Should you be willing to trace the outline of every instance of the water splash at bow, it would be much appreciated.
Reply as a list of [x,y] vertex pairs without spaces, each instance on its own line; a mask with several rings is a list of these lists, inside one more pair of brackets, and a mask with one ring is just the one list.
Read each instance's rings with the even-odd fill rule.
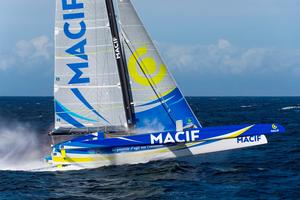
[[45,138],[42,134],[38,135],[30,126],[18,123],[13,123],[13,125],[5,125],[4,123],[0,123],[0,170],[12,170],[29,171],[34,170],[40,168],[48,167],[48,165],[44,162],[43,158],[46,154],[49,145]]

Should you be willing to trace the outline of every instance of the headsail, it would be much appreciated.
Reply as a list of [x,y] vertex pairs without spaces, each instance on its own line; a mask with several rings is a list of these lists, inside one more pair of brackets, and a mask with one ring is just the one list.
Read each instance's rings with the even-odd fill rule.
[[105,0],[79,0],[75,1],[63,0],[57,0],[55,37],[56,41],[55,66],[55,87],[54,87],[56,119],[55,120],[55,128],[67,130],[71,128],[83,130],[86,128],[103,128],[122,127],[126,122],[121,90],[112,41],[105,2]]
[[158,129],[169,130],[175,130],[177,120],[182,120],[184,126],[193,125],[200,128],[201,126],[172,77],[168,71],[157,50],[136,12],[130,0],[118,0],[121,25],[124,41],[124,46],[126,57],[128,64],[128,69],[131,81],[131,87],[135,106],[136,118],[136,124],[137,128],[151,128],[155,125]]

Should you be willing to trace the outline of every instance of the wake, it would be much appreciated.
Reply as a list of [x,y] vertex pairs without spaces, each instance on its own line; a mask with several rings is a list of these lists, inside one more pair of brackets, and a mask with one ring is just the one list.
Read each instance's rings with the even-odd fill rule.
[[14,126],[12,126],[0,124],[0,170],[23,171],[33,171],[38,169],[46,168],[50,166],[44,162],[44,156],[50,151],[49,145],[45,138],[42,134],[38,134],[32,130],[29,126],[23,125],[19,123],[14,123]]

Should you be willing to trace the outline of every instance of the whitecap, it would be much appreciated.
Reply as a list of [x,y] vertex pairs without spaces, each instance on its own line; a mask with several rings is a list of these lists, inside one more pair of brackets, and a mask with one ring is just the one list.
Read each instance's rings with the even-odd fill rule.
[[300,109],[300,105],[298,106],[289,106],[281,108],[281,110],[296,110]]
[[239,107],[243,108],[250,108],[256,106],[254,105],[243,105]]

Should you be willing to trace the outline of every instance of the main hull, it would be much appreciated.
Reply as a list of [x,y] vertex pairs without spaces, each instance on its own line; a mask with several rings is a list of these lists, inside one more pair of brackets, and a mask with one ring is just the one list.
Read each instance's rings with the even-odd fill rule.
[[76,148],[67,150],[53,151],[51,157],[48,161],[53,167],[54,170],[76,170],[101,167],[105,166],[116,165],[133,164],[146,163],[151,161],[155,161],[189,156],[198,155],[209,153],[243,148],[260,145],[267,144],[267,139],[265,135],[257,135],[255,136],[249,136],[227,139],[214,140],[185,143],[166,145],[151,145],[116,147],[110,148],[84,149]]

